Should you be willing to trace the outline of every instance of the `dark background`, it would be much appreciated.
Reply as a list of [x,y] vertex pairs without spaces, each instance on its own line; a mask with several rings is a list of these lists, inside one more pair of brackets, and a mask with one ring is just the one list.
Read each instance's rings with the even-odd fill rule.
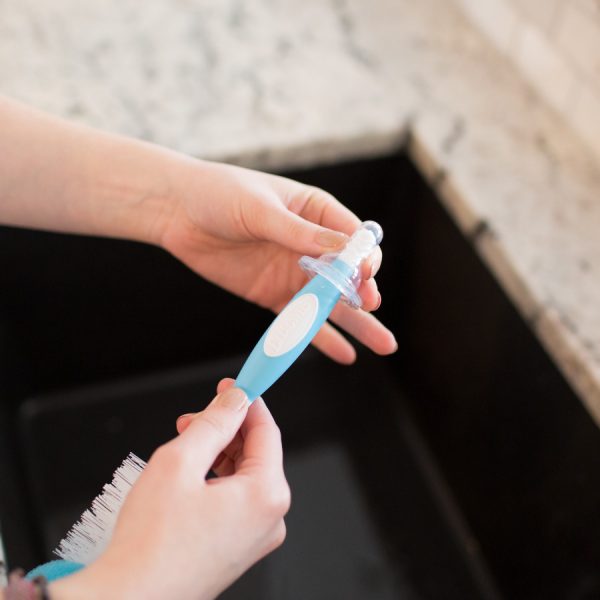
[[[384,264],[378,280],[384,301],[378,315],[396,334],[401,350],[385,360],[362,351],[355,367],[339,367],[310,351],[265,396],[282,429],[293,501],[286,544],[224,594],[226,598],[302,599],[337,598],[539,598],[592,599],[600,596],[600,432],[504,294],[408,160],[400,155],[288,174],[293,177],[328,189],[364,218],[378,220],[384,228]],[[0,229],[0,520],[10,563],[30,567],[44,559],[130,450],[147,459],[154,447],[173,435],[177,415],[199,409],[211,398],[219,377],[233,376],[273,316],[204,282],[161,250],[129,242],[65,236],[5,228]]]

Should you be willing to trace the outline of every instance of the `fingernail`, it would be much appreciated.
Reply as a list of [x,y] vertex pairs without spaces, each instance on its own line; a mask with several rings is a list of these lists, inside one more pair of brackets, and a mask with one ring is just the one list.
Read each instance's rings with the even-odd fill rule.
[[317,233],[316,238],[317,243],[322,246],[326,248],[335,248],[341,246],[345,244],[349,238],[343,233],[330,230],[322,230]]
[[217,405],[233,410],[240,410],[249,404],[246,394],[241,388],[231,387],[215,397],[213,402]]

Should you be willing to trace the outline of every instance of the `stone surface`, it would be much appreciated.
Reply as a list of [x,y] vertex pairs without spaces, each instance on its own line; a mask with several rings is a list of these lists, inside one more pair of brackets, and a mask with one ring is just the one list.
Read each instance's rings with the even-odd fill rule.
[[101,2],[6,0],[0,6],[0,91],[52,112],[96,126],[153,141],[193,155],[269,169],[280,169],[386,153],[401,146],[410,130],[408,149],[467,236],[479,231],[473,242],[596,419],[600,422],[600,187],[599,165],[574,133],[539,99],[507,61],[465,19],[453,3],[440,0],[414,2],[394,0],[256,0],[156,0],[142,4],[133,0],[105,0]]

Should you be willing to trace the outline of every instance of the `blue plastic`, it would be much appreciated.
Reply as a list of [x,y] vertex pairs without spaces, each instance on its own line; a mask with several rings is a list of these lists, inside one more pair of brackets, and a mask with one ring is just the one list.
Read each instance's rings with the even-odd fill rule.
[[64,560],[54,560],[35,567],[25,576],[30,580],[38,576],[43,576],[50,582],[75,573],[82,569],[85,566],[82,564]]
[[245,391],[251,403],[262,394],[289,368],[311,341],[325,322],[340,298],[354,308],[360,308],[362,300],[358,292],[361,284],[361,264],[381,242],[383,235],[381,227],[373,221],[366,221],[355,231],[342,250],[317,257],[303,256],[298,263],[312,279],[296,294],[263,335],[246,361],[236,380],[236,386]]
[[[245,391],[250,402],[263,394],[291,365],[308,345],[324,323],[340,298],[341,293],[339,289],[322,276],[317,275],[306,284],[292,299],[263,335],[246,361],[236,380],[236,386]],[[288,351],[278,356],[268,356],[265,352],[265,342],[270,331],[293,303],[306,294],[313,294],[318,299],[318,306],[311,325],[306,334]],[[342,263],[343,267],[348,267]]]

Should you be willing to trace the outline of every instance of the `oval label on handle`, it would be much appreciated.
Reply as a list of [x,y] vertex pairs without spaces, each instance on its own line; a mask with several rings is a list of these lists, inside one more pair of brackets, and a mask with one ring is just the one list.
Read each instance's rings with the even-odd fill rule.
[[293,349],[308,333],[314,322],[318,311],[319,301],[316,295],[312,293],[307,293],[295,299],[280,313],[271,326],[264,341],[264,353],[270,357],[278,357]]

